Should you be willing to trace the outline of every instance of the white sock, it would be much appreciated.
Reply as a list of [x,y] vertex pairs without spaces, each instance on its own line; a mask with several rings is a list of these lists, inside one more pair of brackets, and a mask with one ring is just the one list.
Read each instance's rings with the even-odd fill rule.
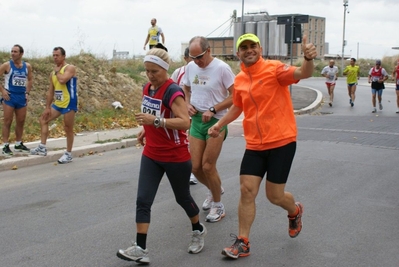
[[220,202],[215,202],[214,201],[213,206],[218,207],[223,207],[223,204]]

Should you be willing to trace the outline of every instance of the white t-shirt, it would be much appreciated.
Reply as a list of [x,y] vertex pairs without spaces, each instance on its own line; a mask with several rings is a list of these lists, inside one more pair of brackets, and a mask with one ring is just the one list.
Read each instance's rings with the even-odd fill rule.
[[185,73],[185,70],[186,66],[181,66],[183,67],[178,68],[172,73],[171,78],[174,82],[178,84],[182,89],[183,87],[183,81]]
[[334,83],[335,81],[336,74],[338,73],[338,68],[337,66],[333,66],[332,68],[329,66],[325,66],[327,67],[324,67],[321,73],[322,75],[327,74],[328,76],[326,78],[326,82],[330,83]]
[[[193,60],[187,65],[183,81],[184,85],[191,87],[191,97],[190,104],[194,106],[198,112],[204,112],[208,110],[212,107],[226,99],[229,95],[228,87],[229,89],[234,83],[235,76],[228,64],[219,59],[214,58],[207,67],[203,68],[198,67]],[[227,113],[227,109],[223,110],[217,110],[217,114],[213,116],[218,119],[223,118],[223,115]]]

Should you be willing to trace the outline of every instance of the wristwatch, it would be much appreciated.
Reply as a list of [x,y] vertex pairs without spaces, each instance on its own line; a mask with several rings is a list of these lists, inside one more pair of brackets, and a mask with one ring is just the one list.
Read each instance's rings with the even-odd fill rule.
[[156,128],[159,128],[161,125],[161,119],[158,117],[155,118],[153,123]]
[[215,114],[217,113],[215,108],[214,107],[210,107],[209,110],[210,111]]

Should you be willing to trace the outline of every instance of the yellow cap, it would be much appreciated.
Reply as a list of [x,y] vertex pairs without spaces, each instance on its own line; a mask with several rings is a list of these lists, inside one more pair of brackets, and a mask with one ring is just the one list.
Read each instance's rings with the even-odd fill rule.
[[254,34],[250,33],[246,33],[246,34],[241,35],[238,39],[236,43],[236,48],[238,52],[239,48],[239,45],[240,47],[241,43],[247,40],[249,40],[253,42],[261,44],[260,43],[260,41],[258,37]]

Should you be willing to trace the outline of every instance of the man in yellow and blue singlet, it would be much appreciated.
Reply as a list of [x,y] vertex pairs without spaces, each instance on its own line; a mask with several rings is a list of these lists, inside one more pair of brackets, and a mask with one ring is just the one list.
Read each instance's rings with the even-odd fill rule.
[[41,130],[41,144],[36,148],[31,150],[31,155],[47,155],[46,143],[49,130],[48,126],[50,122],[62,115],[64,116],[64,129],[66,134],[67,146],[67,150],[58,161],[61,164],[72,162],[72,157],[71,153],[73,144],[74,137],[73,126],[74,126],[75,114],[77,111],[78,100],[77,95],[77,86],[76,67],[65,62],[66,53],[62,47],[55,47],[53,50],[53,57],[55,65],[53,70],[50,75],[50,85],[47,93],[46,104],[46,108],[40,118]]
[[157,21],[155,18],[152,18],[151,21],[151,26],[148,30],[148,32],[143,49],[146,50],[146,46],[148,42],[149,43],[149,47],[150,49],[156,46],[159,42],[159,38],[161,35],[162,39],[162,44],[165,44],[165,39],[164,34],[162,30],[159,26],[156,25]]

